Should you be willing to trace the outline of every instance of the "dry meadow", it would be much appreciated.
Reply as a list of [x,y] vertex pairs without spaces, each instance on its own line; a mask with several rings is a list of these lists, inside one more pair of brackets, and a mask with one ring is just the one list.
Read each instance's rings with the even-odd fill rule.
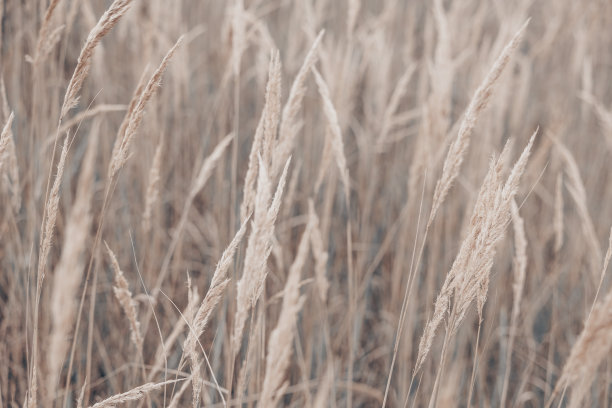
[[0,408],[25,407],[381,407],[612,407],[612,281],[608,265],[612,252],[612,4],[606,0],[405,0],[3,0],[0,15]]

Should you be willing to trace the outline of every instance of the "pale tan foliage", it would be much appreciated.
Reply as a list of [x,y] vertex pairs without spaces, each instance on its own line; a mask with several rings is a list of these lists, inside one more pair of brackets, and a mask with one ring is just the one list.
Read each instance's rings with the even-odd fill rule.
[[298,133],[302,126],[302,124],[298,117],[306,90],[305,82],[308,74],[317,61],[318,57],[317,50],[322,39],[324,31],[321,31],[318,35],[305,58],[303,63],[298,73],[295,78],[290,90],[289,97],[283,109],[280,123],[279,138],[274,150],[272,157],[272,161],[271,174],[273,178],[277,175],[283,165],[291,154]]
[[329,364],[324,376],[321,381],[317,391],[315,399],[312,406],[314,408],[326,408],[328,405],[328,401],[330,397],[330,392],[332,388],[333,382],[333,365]]
[[592,252],[591,260],[593,274],[595,274],[602,259],[602,252],[588,207],[586,190],[584,186],[578,165],[570,151],[558,140],[554,139],[557,148],[567,167],[565,167],[568,180],[566,185],[577,206],[578,212],[582,221],[581,226],[588,244]]
[[38,376],[37,370],[38,362],[38,331],[39,325],[38,306],[40,301],[42,286],[44,280],[47,261],[52,246],[59,206],[60,190],[63,177],[69,145],[68,135],[66,135],[57,167],[57,172],[45,207],[46,211],[42,228],[39,249],[39,254],[37,273],[35,305],[36,305],[34,320],[34,339],[32,349],[32,354],[33,366],[28,389],[28,407],[32,408],[37,406]]
[[268,344],[268,351],[266,361],[266,372],[259,402],[260,406],[271,407],[277,406],[281,395],[288,384],[285,380],[286,371],[290,363],[291,354],[297,316],[303,305],[305,298],[300,296],[299,287],[301,272],[308,254],[310,235],[313,224],[309,221],[301,238],[294,261],[289,270],[283,294],[283,299],[281,313],[275,329],[271,332]]
[[524,226],[524,222],[519,213],[519,208],[513,199],[511,206],[512,221],[514,229],[515,253],[513,268],[514,276],[513,287],[513,300],[511,316],[511,323],[510,327],[506,358],[506,368],[501,398],[501,405],[505,406],[511,366],[511,359],[519,316],[522,297],[525,283],[527,263],[527,257],[526,253],[527,247],[527,241]]
[[211,154],[206,159],[203,163],[196,177],[189,193],[189,198],[192,199],[202,190],[210,177],[215,166],[221,157],[227,147],[234,138],[234,134],[227,134],[217,145]]
[[127,402],[139,400],[143,398],[149,393],[170,384],[177,382],[175,379],[158,383],[147,383],[120,394],[115,395],[93,405],[89,408],[98,408],[113,407]]
[[315,281],[317,285],[319,295],[324,304],[326,303],[329,286],[329,282],[326,275],[326,271],[328,259],[328,254],[324,248],[323,240],[319,225],[319,220],[315,211],[313,201],[309,199],[309,224],[311,224],[311,231],[310,235],[312,252],[315,259]]
[[554,219],[553,221],[555,233],[555,243],[554,245],[556,253],[560,251],[563,245],[564,233],[564,227],[563,214],[564,210],[563,191],[563,178],[562,173],[559,173],[556,184],[555,195]]
[[442,173],[436,185],[433,201],[428,223],[431,224],[440,206],[444,200],[455,179],[458,175],[470,142],[470,137],[479,116],[486,107],[493,93],[494,86],[510,60],[512,55],[520,43],[527,25],[528,20],[518,31],[504,49],[493,65],[491,69],[476,91],[465,113],[458,132],[457,137],[452,143],[448,151],[443,167]]
[[163,137],[159,142],[155,152],[152,164],[149,173],[148,182],[145,199],[145,210],[143,214],[143,229],[147,234],[150,230],[151,226],[151,219],[154,205],[158,202],[160,194],[160,184],[161,159],[164,147]]
[[265,102],[261,117],[255,133],[250,153],[247,172],[245,176],[244,189],[244,197],[241,206],[241,219],[245,219],[246,215],[252,211],[256,194],[255,185],[258,167],[258,154],[262,156],[264,163],[269,166],[271,161],[272,148],[275,141],[280,114],[281,104],[280,100],[281,96],[281,66],[279,53],[278,50],[272,53],[270,60],[268,74],[268,82],[266,87]]
[[61,26],[51,30],[51,22],[54,12],[61,0],[52,0],[49,4],[44,17],[38,34],[36,47],[33,61],[37,63],[48,55],[52,47],[57,41],[60,36],[54,36],[52,33],[58,30]]
[[569,407],[578,407],[593,382],[597,369],[602,361],[608,356],[612,347],[612,290],[605,298],[594,307],[577,341],[573,346],[564,366],[557,386],[571,386],[572,390]]
[[214,272],[210,287],[205,297],[192,320],[190,330],[185,341],[184,347],[190,360],[193,379],[194,390],[193,395],[193,406],[198,408],[201,388],[199,373],[199,359],[197,353],[196,343],[206,327],[209,320],[214,309],[219,302],[226,288],[230,281],[227,277],[227,272],[233,259],[234,254],[246,231],[248,219],[247,218],[224,252]]
[[10,189],[12,192],[12,202],[14,210],[18,211],[21,204],[19,175],[19,171],[13,134],[11,129],[15,113],[11,112],[4,126],[0,135],[0,176],[2,176],[4,167],[7,168],[6,173],[10,178]]
[[119,170],[124,166],[128,159],[131,144],[136,134],[144,115],[145,107],[160,85],[162,76],[166,69],[172,57],[182,42],[183,37],[180,37],[177,41],[164,57],[160,65],[150,78],[147,84],[138,98],[138,102],[133,107],[131,102],[128,111],[129,118],[125,130],[125,134],[119,133],[116,143],[120,143],[114,151],[109,166],[109,178],[113,179]]
[[105,241],[105,244],[110,261],[110,262],[115,274],[115,286],[113,287],[114,293],[130,324],[130,339],[141,353],[143,342],[143,338],[141,333],[140,324],[136,307],[136,303],[134,300],[127,281],[122,271],[114,254]]
[[344,146],[342,138],[342,134],[336,111],[331,100],[329,90],[324,80],[314,66],[312,69],[321,96],[323,101],[323,109],[330,129],[331,137],[331,148],[340,173],[340,175],[344,188],[345,197],[348,203],[349,202],[350,194],[350,181],[346,158],[344,154]]
[[504,150],[498,160],[492,160],[489,171],[483,183],[472,214],[468,236],[463,241],[451,269],[448,273],[436,301],[432,318],[428,322],[421,338],[415,372],[420,369],[431,348],[437,328],[447,314],[453,299],[453,310],[449,318],[447,333],[451,335],[455,333],[468,310],[469,305],[475,300],[481,320],[489,281],[489,275],[493,262],[496,244],[501,240],[511,216],[510,208],[518,189],[518,183],[526,165],[536,133],[535,132],[504,183],[501,176],[508,149]]
[[271,185],[266,166],[259,157],[259,172],[252,227],[248,242],[245,256],[243,273],[237,285],[237,305],[232,336],[232,351],[235,355],[240,348],[244,326],[250,310],[254,307],[262,292],[267,273],[267,261],[272,248],[272,239],[274,232],[274,226],[279,209],[289,167],[290,158],[286,163],[273,198],[271,196]]
[[80,53],[76,67],[66,90],[61,110],[60,118],[65,117],[68,112],[78,103],[78,95],[81,89],[83,83],[89,72],[94,51],[100,41],[116,24],[121,17],[126,13],[130,6],[132,0],[115,0],[101,17],[94,28],[90,32],[84,45]]
[[73,326],[77,305],[76,300],[85,265],[85,255],[92,219],[91,208],[97,147],[99,138],[97,131],[91,133],[87,150],[82,162],[82,167],[77,186],[77,195],[69,216],[66,227],[66,233],[63,244],[60,259],[54,270],[50,301],[52,325],[47,356],[47,388],[52,391],[58,384],[62,364],[69,346],[69,336]]

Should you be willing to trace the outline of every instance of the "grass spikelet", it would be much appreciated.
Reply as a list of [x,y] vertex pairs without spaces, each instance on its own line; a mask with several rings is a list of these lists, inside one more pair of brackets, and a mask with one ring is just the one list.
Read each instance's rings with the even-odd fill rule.
[[115,26],[118,21],[127,11],[131,3],[131,0],[115,0],[102,16],[94,27],[90,32],[85,43],[80,53],[77,64],[66,91],[61,109],[60,120],[78,103],[78,95],[83,83],[89,72],[94,51],[96,47],[103,37]]
[[283,109],[280,125],[278,141],[274,149],[272,169],[271,173],[273,177],[277,175],[283,165],[291,154],[298,133],[302,125],[297,117],[302,106],[302,102],[306,91],[305,83],[307,76],[311,69],[317,61],[317,49],[323,37],[324,31],[322,30],[317,36],[302,65],[292,85],[288,99]]
[[38,35],[33,62],[38,63],[47,56],[51,47],[57,42],[51,38],[53,38],[51,27],[51,21],[55,10],[60,2],[60,0],[52,0],[47,8]]
[[312,252],[315,260],[315,280],[321,300],[326,304],[329,286],[329,282],[326,275],[326,271],[328,258],[328,254],[324,249],[322,235],[319,226],[319,220],[315,211],[313,201],[309,199],[309,222],[312,226],[312,230],[310,235]]
[[518,207],[514,199],[511,204],[511,209],[512,221],[514,229],[515,249],[515,255],[513,267],[514,274],[513,291],[513,302],[511,316],[511,320],[506,358],[506,367],[501,397],[501,407],[505,406],[511,367],[511,358],[519,315],[524,285],[526,276],[527,258],[526,252],[527,246],[527,242],[524,227],[524,222],[519,213]]
[[68,135],[66,135],[57,167],[57,172],[46,205],[46,210],[39,247],[39,254],[37,273],[35,305],[32,353],[32,368],[28,391],[28,407],[33,408],[37,406],[37,394],[38,386],[37,382],[38,350],[39,310],[38,306],[40,302],[43,281],[44,281],[47,259],[52,246],[53,238],[57,216],[59,208],[59,192],[63,176],[69,144]]
[[155,93],[161,84],[161,79],[172,57],[182,42],[182,35],[167,53],[163,59],[160,65],[149,80],[139,97],[138,101],[132,110],[128,110],[129,119],[122,139],[118,140],[119,145],[111,160],[109,167],[109,179],[112,180],[119,170],[124,166],[128,159],[131,143],[139,127],[143,117],[145,108],[148,102]]
[[280,392],[286,385],[284,378],[290,362],[297,316],[306,298],[300,296],[299,287],[300,275],[308,253],[309,239],[312,226],[310,222],[302,235],[295,259],[290,268],[284,290],[282,309],[276,326],[270,335],[266,360],[266,372],[259,402],[260,406],[269,407],[277,406],[280,398]]
[[105,244],[111,265],[115,273],[115,285],[113,288],[115,295],[128,319],[130,326],[131,340],[137,348],[139,352],[142,352],[143,338],[141,332],[136,309],[136,303],[134,300],[127,281],[122,271],[114,254],[105,241]]
[[590,314],[578,339],[572,348],[569,356],[563,368],[561,376],[556,387],[557,392],[561,387],[572,387],[569,407],[579,407],[594,379],[596,371],[600,364],[609,354],[612,347],[612,291],[610,291],[605,298],[595,306]]
[[132,389],[126,392],[112,396],[91,406],[90,408],[100,408],[113,407],[127,402],[139,400],[146,396],[149,392],[160,389],[166,385],[172,384],[181,380],[170,380],[158,383],[147,383]]
[[433,316],[428,322],[420,342],[415,373],[420,369],[432,345],[436,330],[448,312],[451,298],[453,298],[453,309],[449,317],[447,336],[452,336],[458,328],[472,302],[476,301],[480,317],[486,298],[490,271],[495,253],[495,246],[503,236],[510,219],[511,203],[518,189],[518,182],[527,162],[536,133],[535,132],[508,176],[506,183],[502,184],[501,174],[507,154],[506,148],[498,160],[493,160],[477,199],[471,219],[469,235],[463,240],[458,254],[446,278],[436,301]]
[[263,289],[263,285],[267,275],[267,260],[271,252],[275,221],[280,207],[280,202],[286,180],[290,159],[288,159],[277,186],[276,192],[270,204],[271,192],[271,183],[265,165],[260,157],[257,193],[255,201],[254,217],[245,255],[243,274],[237,285],[237,307],[234,322],[231,347],[232,352],[235,356],[240,348],[244,326],[250,310],[256,303],[260,296]]
[[350,188],[349,173],[345,156],[344,151],[341,129],[339,123],[337,114],[332,102],[328,88],[324,80],[314,66],[312,69],[319,91],[323,101],[323,109],[328,122],[328,125],[331,131],[331,148],[337,164],[344,187],[344,193],[348,204],[350,195]]
[[193,318],[192,325],[184,345],[184,349],[189,357],[192,371],[194,392],[193,393],[193,406],[197,407],[199,404],[201,389],[199,370],[200,363],[198,358],[196,344],[198,339],[202,334],[216,306],[219,302],[226,288],[230,281],[227,277],[227,272],[231,264],[237,248],[245,234],[248,222],[248,218],[243,223],[241,227],[223,253],[214,272],[210,287],[205,297]]
[[450,147],[443,165],[442,173],[436,185],[432,206],[428,222],[430,226],[440,206],[444,200],[455,179],[458,175],[470,142],[470,137],[479,116],[486,107],[493,93],[494,85],[498,80],[520,42],[529,21],[526,21],[503,50],[495,62],[487,75],[476,91],[465,113],[459,129],[457,137],[453,142]]
[[258,153],[269,167],[272,153],[271,149],[276,138],[276,135],[280,112],[281,82],[281,66],[279,53],[278,50],[273,52],[270,61],[268,75],[268,82],[266,88],[265,103],[259,123],[256,130],[249,158],[249,162],[244,184],[244,197],[241,206],[241,219],[245,219],[247,214],[252,211],[256,194],[255,189],[255,184],[258,167]]
[[142,223],[144,232],[147,233],[150,231],[151,223],[151,219],[153,208],[159,199],[160,193],[159,189],[160,180],[161,158],[164,145],[163,138],[161,138],[156,149],[153,161],[149,173],[147,189],[146,188],[145,207]]
[[144,90],[148,83],[146,79],[149,68],[148,64],[139,78],[139,82],[134,91],[121,124],[117,133],[116,139],[114,143],[111,158],[115,157],[119,154],[119,150],[122,145],[122,140],[124,139],[127,128],[131,118],[139,102]]
[[202,190],[212,173],[215,166],[227,147],[234,138],[234,134],[228,134],[218,144],[212,152],[203,163],[190,191],[189,196],[192,199]]

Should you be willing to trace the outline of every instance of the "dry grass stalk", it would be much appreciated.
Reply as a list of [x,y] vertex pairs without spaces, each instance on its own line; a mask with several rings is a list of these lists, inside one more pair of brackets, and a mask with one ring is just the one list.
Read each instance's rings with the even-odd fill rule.
[[404,72],[398,81],[396,86],[393,91],[383,114],[382,125],[377,144],[380,149],[388,140],[390,133],[393,128],[395,114],[400,104],[401,99],[403,98],[408,90],[408,85],[417,67],[413,64],[405,68]]
[[470,137],[478,118],[487,105],[493,93],[494,86],[497,81],[510,60],[512,55],[520,43],[529,20],[523,24],[523,25],[514,36],[501,53],[493,65],[491,69],[476,91],[465,113],[459,129],[457,137],[451,145],[449,149],[445,160],[443,166],[442,174],[436,185],[432,206],[428,222],[430,226],[440,206],[444,200],[454,181],[458,175],[470,142]]
[[[101,113],[126,111],[126,105],[116,104],[99,104],[92,108],[83,111],[76,114],[68,120],[65,121],[60,127],[60,133],[65,133],[71,128],[76,125],[80,125],[83,121],[89,118],[94,117]],[[51,140],[55,137],[52,134],[47,140]]]
[[51,22],[54,12],[61,0],[52,0],[49,5],[46,11],[38,34],[33,61],[35,63],[39,63],[47,57],[55,44],[59,41],[61,31],[63,30],[64,26],[59,26],[52,30],[51,27]]
[[78,102],[78,95],[83,83],[89,72],[94,51],[101,39],[115,26],[118,21],[127,11],[131,3],[131,0],[115,0],[100,18],[96,25],[90,32],[85,44],[81,50],[76,67],[67,88],[61,110],[60,121]]
[[120,394],[115,395],[93,405],[89,408],[97,408],[116,407],[117,405],[132,401],[136,401],[141,399],[146,396],[149,392],[160,389],[166,385],[172,384],[181,380],[170,380],[158,383],[147,383]]
[[589,317],[597,301],[604,279],[610,260],[612,257],[612,227],[611,227],[609,235],[608,249],[607,250],[603,262],[603,266],[601,271],[600,278],[597,290],[593,301],[593,305],[589,314]]
[[2,102],[0,106],[2,107],[2,116],[3,120],[8,120],[8,118],[12,112],[9,106],[7,97],[6,88],[3,76],[0,76],[0,97]]
[[328,366],[324,376],[319,385],[312,407],[315,408],[327,408],[330,395],[329,395],[332,388],[333,380],[333,367],[331,363]]
[[197,304],[199,300],[199,296],[196,288],[192,288],[190,275],[187,273],[188,289],[188,303],[187,305],[182,313],[183,318],[178,318],[171,333],[167,337],[164,343],[160,343],[156,351],[154,363],[148,375],[148,381],[151,381],[158,372],[164,367],[164,363],[167,363],[167,356],[168,350],[171,350],[173,346],[177,341],[179,337],[182,333],[185,325],[193,323],[194,318],[197,308]]
[[314,66],[312,69],[321,96],[323,101],[323,108],[331,133],[331,149],[337,164],[340,173],[340,177],[344,186],[345,199],[349,202],[350,194],[350,181],[346,158],[344,154],[344,150],[341,130],[337,114],[332,102],[328,87],[323,79]]
[[153,291],[154,296],[157,294],[168,272],[171,260],[175,250],[180,240],[188,219],[190,210],[194,200],[198,193],[203,189],[211,175],[217,163],[222,156],[225,150],[233,139],[234,135],[230,134],[221,140],[210,155],[204,161],[200,169],[196,178],[193,182],[184,205],[179,223],[172,236],[172,240],[164,258],[162,263],[161,270],[158,277],[156,285]]
[[113,287],[114,293],[128,319],[130,326],[131,340],[137,348],[138,352],[142,352],[143,339],[138,318],[138,314],[136,308],[137,304],[134,300],[127,281],[122,271],[121,270],[116,257],[109,247],[105,241],[105,244],[110,261],[110,262],[115,274],[115,286]]
[[243,0],[235,0],[235,4],[232,8],[231,20],[232,34],[232,71],[235,77],[239,77],[242,56],[246,48],[246,40],[245,13]]
[[[40,254],[39,267],[44,269],[51,246],[55,227],[55,222],[57,217],[59,200],[59,192],[63,176],[69,144],[68,136],[67,134],[57,167],[57,172],[49,197],[46,207],[47,209],[47,214],[41,248]],[[44,276],[44,270],[42,276],[39,273],[39,280]]]
[[274,232],[274,226],[278,212],[290,162],[290,157],[287,161],[277,187],[276,192],[270,204],[271,194],[271,184],[266,167],[260,156],[259,161],[259,171],[257,193],[255,201],[254,216],[252,224],[252,229],[248,242],[244,262],[243,274],[237,285],[237,305],[231,342],[231,349],[234,356],[240,349],[244,327],[250,310],[255,305],[263,290],[263,286],[267,275],[267,260],[272,248],[272,240]]
[[575,202],[582,222],[581,225],[588,244],[592,252],[590,259],[594,278],[602,259],[602,252],[593,222],[588,210],[586,190],[584,186],[578,165],[570,151],[557,139],[554,139],[557,149],[561,155],[567,167],[565,167],[568,178],[567,188]]
[[271,333],[269,337],[265,376],[259,402],[262,407],[274,407],[278,405],[280,397],[289,384],[285,380],[286,371],[289,366],[292,351],[294,334],[297,317],[306,297],[300,296],[299,286],[301,271],[308,255],[310,235],[313,225],[309,221],[301,238],[294,262],[290,267],[284,290],[282,307],[278,322],[275,328]]
[[34,60],[26,59],[35,63],[39,63],[44,60],[50,55],[54,48],[59,42],[61,38],[63,32],[65,28],[65,25],[61,25],[57,27],[45,37],[45,39],[40,50],[40,54],[37,55]]
[[144,232],[147,233],[150,231],[151,223],[151,219],[153,208],[159,199],[160,193],[159,189],[160,180],[161,158],[164,146],[164,139],[161,137],[155,152],[153,161],[149,173],[147,189],[146,188],[145,207],[142,223]]
[[54,390],[58,383],[63,361],[68,350],[69,342],[69,335],[72,329],[76,313],[78,290],[80,286],[85,265],[84,257],[89,236],[89,231],[92,221],[91,206],[98,139],[97,127],[90,135],[87,150],[82,162],[82,167],[77,186],[77,195],[68,219],[60,259],[54,270],[51,292],[51,319],[52,323],[47,356],[47,390]]
[[562,173],[559,173],[557,179],[555,193],[555,197],[554,218],[553,222],[555,234],[554,248],[556,253],[559,253],[563,245],[564,235],[564,227],[563,214],[564,210],[563,191],[562,192],[563,184],[563,178]]
[[302,102],[306,91],[305,83],[307,76],[311,69],[317,61],[317,49],[323,37],[324,31],[322,30],[318,35],[307,55],[292,85],[288,99],[283,109],[280,125],[278,142],[274,148],[274,153],[272,158],[272,162],[271,174],[273,179],[277,175],[283,165],[291,154],[298,133],[303,124],[298,119],[298,115],[302,106]]
[[129,157],[129,152],[132,141],[139,127],[143,117],[145,108],[148,102],[155,93],[161,84],[161,79],[172,57],[182,41],[182,35],[164,57],[160,65],[154,73],[143,90],[132,110],[128,108],[129,119],[126,126],[124,135],[118,134],[123,138],[117,140],[119,145],[111,159],[109,167],[109,178],[113,179],[116,174],[125,164]]
[[580,406],[582,400],[589,389],[595,377],[596,372],[601,362],[606,360],[612,347],[612,291],[610,291],[604,300],[595,305],[578,339],[572,348],[569,356],[564,366],[560,379],[556,386],[557,391],[562,387],[572,387],[570,402],[568,406],[572,408]]
[[513,299],[513,310],[512,315],[515,319],[518,318],[519,308],[521,301],[526,276],[527,260],[527,256],[526,252],[527,248],[527,241],[524,226],[524,222],[519,213],[519,209],[514,200],[513,199],[511,207],[512,223],[513,221],[515,240],[515,256],[513,270],[514,268]]
[[257,319],[252,330],[250,330],[250,335],[248,341],[248,345],[245,357],[241,366],[235,391],[234,396],[240,404],[251,379],[251,372],[254,365],[259,360],[260,354],[259,350],[261,350],[263,341],[262,324],[265,319],[264,313],[259,312],[257,315]]
[[511,206],[512,223],[514,228],[515,248],[515,254],[513,268],[514,272],[513,293],[513,302],[506,358],[506,367],[500,403],[502,408],[505,407],[508,388],[509,378],[512,363],[511,359],[518,320],[526,275],[527,259],[526,251],[527,249],[527,242],[524,227],[524,222],[519,213],[518,207],[513,199]]
[[202,165],[189,193],[189,199],[192,199],[203,189],[211,175],[213,170],[227,147],[234,138],[234,134],[232,133],[224,137],[218,144],[213,151],[207,158]]
[[417,360],[414,372],[419,371],[431,348],[437,327],[447,314],[453,299],[453,309],[449,318],[447,336],[454,335],[472,302],[476,301],[480,318],[486,298],[490,270],[492,266],[496,244],[500,241],[510,220],[511,212],[510,207],[518,188],[518,183],[526,165],[536,133],[535,132],[504,183],[500,175],[506,162],[509,148],[505,148],[498,160],[493,159],[477,199],[472,216],[468,235],[463,241],[458,254],[446,278],[436,301],[433,316],[427,323],[419,345]]
[[5,165],[8,169],[6,173],[10,179],[10,189],[12,193],[12,204],[15,211],[18,211],[21,205],[19,174],[16,152],[12,130],[12,125],[14,117],[14,113],[11,112],[0,135],[0,176],[2,175]]
[[199,372],[200,363],[197,352],[196,344],[199,338],[202,334],[216,306],[219,302],[230,280],[227,276],[227,272],[232,262],[235,252],[245,233],[248,222],[247,218],[226,249],[218,263],[213,276],[210,287],[203,301],[194,316],[191,327],[184,345],[184,349],[189,357],[190,361],[193,379],[193,404],[194,408],[198,408],[201,391],[201,384]]
[[350,42],[353,37],[356,22],[361,6],[361,0],[349,0],[348,4],[347,19],[347,36]]
[[59,205],[59,192],[63,176],[69,144],[68,135],[66,135],[57,167],[57,173],[45,207],[46,210],[43,225],[39,248],[39,255],[37,275],[35,305],[32,352],[32,370],[28,390],[28,407],[33,408],[37,406],[37,394],[38,386],[37,382],[38,362],[38,352],[39,304],[48,256],[51,249]]
[[249,157],[249,162],[244,184],[244,197],[241,206],[241,219],[245,219],[247,214],[252,212],[256,193],[255,190],[255,184],[258,167],[258,154],[261,155],[265,163],[269,166],[271,158],[273,144],[276,139],[276,134],[278,126],[280,112],[281,84],[281,66],[279,53],[277,49],[272,55],[269,66],[268,75],[268,82],[266,88],[265,102],[260,121],[257,127]]
[[168,408],[177,408],[181,397],[187,389],[190,383],[191,385],[193,378],[194,377],[188,377],[184,382],[180,389],[175,393],[170,402],[168,405]]
[[313,201],[309,199],[309,222],[312,226],[310,237],[311,239],[311,246],[315,262],[315,280],[318,290],[319,295],[324,304],[327,302],[327,297],[329,286],[329,282],[326,275],[326,271],[328,258],[328,253],[325,251],[321,232],[319,226],[319,220],[315,211]]
[[77,400],[77,408],[83,408],[83,402],[85,390],[87,386],[87,381],[86,379],[82,387]]
[[114,143],[111,158],[118,156],[120,149],[122,145],[121,141],[124,139],[125,133],[135,110],[139,102],[144,90],[148,83],[147,79],[147,75],[149,68],[148,64],[142,73],[138,83],[133,93],[127,108],[126,113],[118,130],[116,139]]

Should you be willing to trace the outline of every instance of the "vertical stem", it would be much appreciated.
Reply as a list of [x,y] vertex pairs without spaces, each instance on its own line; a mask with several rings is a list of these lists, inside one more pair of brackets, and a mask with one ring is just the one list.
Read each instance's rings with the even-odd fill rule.
[[467,402],[467,407],[470,407],[473,389],[475,380],[475,376],[478,358],[478,353],[479,341],[482,323],[482,319],[479,319],[478,329],[477,336],[477,340],[475,348],[475,355],[473,364],[472,373],[469,392]]

